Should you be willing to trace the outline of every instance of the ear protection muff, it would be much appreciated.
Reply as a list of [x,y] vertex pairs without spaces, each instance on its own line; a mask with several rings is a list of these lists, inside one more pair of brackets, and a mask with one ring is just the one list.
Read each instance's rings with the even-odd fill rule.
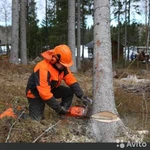
[[51,60],[50,61],[51,64],[55,64],[57,61],[56,57],[52,56]]

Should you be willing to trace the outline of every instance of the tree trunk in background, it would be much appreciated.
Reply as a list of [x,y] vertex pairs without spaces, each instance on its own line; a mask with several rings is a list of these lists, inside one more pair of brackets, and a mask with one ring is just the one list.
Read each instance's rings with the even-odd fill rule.
[[[128,25],[130,25],[130,13],[131,1],[129,0],[128,3]],[[128,62],[129,60],[129,52],[130,54],[129,45],[129,40],[131,39],[128,38],[129,36],[129,34],[127,34],[127,40],[128,50]],[[128,33],[128,28],[127,31]]]
[[21,15],[20,20],[20,40],[21,56],[21,64],[27,65],[25,64],[27,64],[27,48],[26,33],[26,29],[27,13],[27,0],[21,0],[20,3],[20,17]]
[[[46,28],[45,26],[46,34],[46,48],[49,49],[49,47],[48,44],[49,46],[49,42],[48,37],[49,39],[48,30],[48,8],[47,10],[48,5],[46,4],[48,4],[47,0],[45,0],[45,17],[46,21],[45,19],[46,23],[45,21]],[[47,46],[48,46],[48,47],[47,47]]]
[[126,54],[127,40],[127,0],[125,0],[125,65],[126,67],[127,56],[126,58]]
[[[115,114],[118,114],[115,104],[114,97],[113,85],[112,64],[111,46],[110,25],[110,7],[109,0],[104,0],[106,1],[100,0],[94,0],[94,51],[93,78],[93,100],[94,100],[92,112],[94,114],[103,111],[107,111],[111,112]],[[115,136],[117,132],[118,126],[117,122],[106,123],[102,122],[96,121],[92,118],[90,125],[94,136],[93,136],[97,142],[115,142]]]
[[68,0],[68,45],[70,48],[72,52],[73,62],[74,62],[73,66],[70,67],[72,68],[70,68],[72,72],[77,72],[76,62],[75,49],[75,0]]
[[19,42],[19,0],[12,0],[12,30],[11,45],[11,49],[9,61],[10,63],[17,64],[19,63],[18,60]]
[[77,20],[77,68],[80,69],[81,69],[81,63],[80,54],[81,48],[80,50],[81,40],[81,30],[80,29],[81,27],[80,22],[81,24],[80,19],[80,0],[78,0],[77,3],[77,12],[78,10],[77,15],[78,15]]
[[120,13],[121,5],[120,7],[121,3],[120,0],[118,2],[118,41],[117,54],[117,63],[119,66],[120,54]]

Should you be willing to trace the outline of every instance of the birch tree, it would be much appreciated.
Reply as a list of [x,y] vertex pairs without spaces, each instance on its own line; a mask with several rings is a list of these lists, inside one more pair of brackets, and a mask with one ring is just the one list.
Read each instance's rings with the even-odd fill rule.
[[76,62],[75,49],[75,0],[68,0],[68,45],[72,51],[73,62],[74,62],[73,66],[71,66],[71,71],[73,72],[77,72]]
[[[108,111],[114,114],[118,114],[115,104],[114,99],[113,83],[112,66],[111,46],[110,25],[110,7],[109,0],[104,0],[106,1],[100,0],[94,0],[94,50],[93,77],[93,97],[94,101],[93,108],[93,114],[100,112],[107,111]],[[118,127],[117,122],[106,123],[97,121],[92,119],[91,123],[91,127],[95,138],[97,142],[113,142],[115,141],[115,137]]]
[[26,33],[26,29],[27,13],[27,0],[21,0],[20,3],[20,17],[21,15],[20,20],[20,41],[21,57],[21,64],[25,64],[26,66],[27,62],[27,48]]
[[9,61],[10,63],[17,64],[19,63],[18,60],[19,42],[19,0],[12,0],[12,28],[11,43],[11,49]]

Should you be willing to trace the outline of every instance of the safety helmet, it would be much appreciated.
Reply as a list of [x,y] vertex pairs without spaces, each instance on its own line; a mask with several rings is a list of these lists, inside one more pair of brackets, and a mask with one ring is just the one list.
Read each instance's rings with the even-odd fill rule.
[[63,45],[59,45],[54,48],[54,55],[57,55],[59,57],[59,61],[63,66],[68,67],[69,67],[73,65],[72,54],[70,49],[67,45],[61,44]]

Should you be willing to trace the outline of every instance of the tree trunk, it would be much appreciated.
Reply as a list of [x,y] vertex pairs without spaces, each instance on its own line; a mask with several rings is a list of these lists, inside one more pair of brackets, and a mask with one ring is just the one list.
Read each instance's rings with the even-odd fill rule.
[[[94,0],[94,30],[94,57],[93,72],[94,70],[93,79],[93,97],[94,101],[93,106],[92,112],[93,110],[93,114],[103,111],[107,111],[111,112],[115,114],[118,114],[115,104],[114,97],[113,85],[112,64],[111,46],[110,25],[110,9],[109,0],[104,0],[106,1],[100,0]],[[93,119],[91,121],[91,128],[93,132],[96,141],[99,142],[114,142],[115,140],[115,136],[117,132],[118,127],[117,122],[106,123],[97,121]]]
[[80,69],[81,69],[81,63],[80,54],[81,48],[80,50],[81,40],[80,36],[81,38],[81,32],[80,27],[81,29],[80,22],[80,0],[78,0],[77,3],[78,4],[77,7],[78,12],[77,13],[78,17],[77,18],[78,22],[77,20],[77,68]]
[[126,54],[127,40],[127,0],[125,0],[125,65],[126,67],[127,56],[126,58]]
[[75,49],[75,0],[68,0],[68,45],[70,48],[72,52],[73,61],[74,63],[72,67],[71,65],[71,71],[73,72],[77,72],[76,62]]
[[11,49],[9,61],[10,63],[17,64],[19,63],[18,59],[19,43],[19,0],[12,0],[12,30],[11,45]]
[[118,2],[118,41],[117,54],[117,63],[119,66],[120,56],[120,13],[121,8],[120,4],[121,6],[120,2],[121,4],[120,0]]
[[25,64],[26,66],[27,62],[27,48],[26,33],[26,29],[27,13],[27,0],[21,0],[20,3],[20,17],[21,15],[20,20],[20,40],[21,56],[21,64]]

